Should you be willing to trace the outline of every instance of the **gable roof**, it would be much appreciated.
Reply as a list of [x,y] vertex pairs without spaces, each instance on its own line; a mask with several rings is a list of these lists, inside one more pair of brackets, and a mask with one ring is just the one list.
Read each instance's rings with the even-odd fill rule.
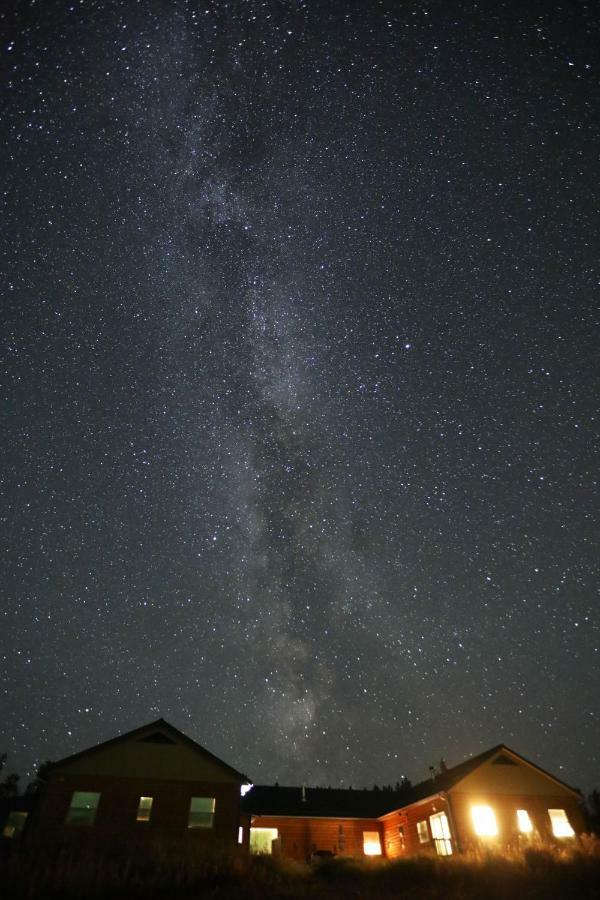
[[242,800],[242,810],[253,815],[278,816],[340,818],[377,818],[385,812],[399,807],[403,802],[398,798],[405,796],[397,792],[385,791],[305,787],[303,800],[303,787],[287,786],[254,785]]
[[521,755],[504,744],[499,744],[489,749],[468,759],[461,763],[415,785],[405,796],[403,806],[408,806],[427,797],[450,790],[486,762],[493,759],[496,755],[504,758],[501,763],[506,764],[512,762],[512,757],[530,767],[578,797],[580,796],[579,791],[563,782],[550,773]]
[[504,765],[523,763],[579,797],[579,792],[539,766],[512,750],[504,744],[499,744],[437,775],[401,792],[321,788],[305,788],[303,801],[301,787],[286,787],[263,785],[254,785],[242,800],[242,809],[252,815],[321,818],[378,818],[453,788],[485,763],[496,758]]
[[213,754],[201,745],[162,718],[159,719],[86,749],[49,764],[48,771],[50,773],[74,761],[119,743],[134,740],[145,742],[144,738],[150,738],[150,743],[158,743],[154,737],[153,728],[156,733],[164,736],[160,743],[183,743],[193,750],[208,758],[222,769],[242,783],[251,783],[251,779],[238,771]]

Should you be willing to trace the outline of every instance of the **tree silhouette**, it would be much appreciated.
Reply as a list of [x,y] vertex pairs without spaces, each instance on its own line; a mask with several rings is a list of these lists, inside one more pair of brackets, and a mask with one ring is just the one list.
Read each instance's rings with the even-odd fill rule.
[[20,778],[17,773],[8,773],[0,784],[0,799],[8,799],[18,795],[18,785]]
[[590,828],[593,833],[600,836],[600,790],[596,787],[588,796],[586,806]]
[[48,760],[39,766],[34,779],[26,786],[25,793],[28,795],[36,794],[44,785],[46,783],[52,762]]

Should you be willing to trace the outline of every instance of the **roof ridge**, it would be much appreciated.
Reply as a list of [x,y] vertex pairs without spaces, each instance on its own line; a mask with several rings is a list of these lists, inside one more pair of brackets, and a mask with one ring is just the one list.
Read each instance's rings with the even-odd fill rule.
[[252,782],[247,776],[234,768],[196,741],[177,728],[162,717],[158,719],[129,730],[92,746],[76,752],[49,764],[52,769],[58,768],[86,755],[94,753],[106,747],[122,741],[133,738],[137,735],[153,728],[161,727],[175,734],[182,742],[192,746],[195,750],[200,751],[210,757],[213,761],[233,774],[243,782]]

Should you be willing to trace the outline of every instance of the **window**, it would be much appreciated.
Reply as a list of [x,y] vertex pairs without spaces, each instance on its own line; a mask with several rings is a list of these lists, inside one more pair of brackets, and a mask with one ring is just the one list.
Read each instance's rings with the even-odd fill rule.
[[27,819],[28,813],[23,811],[11,811],[2,832],[2,837],[10,839],[19,837],[23,830]]
[[552,831],[555,837],[563,838],[566,837],[573,837],[575,833],[569,821],[565,809],[548,809],[548,813],[551,821]]
[[215,809],[215,798],[203,797],[191,797],[188,822],[188,828],[212,828],[213,824]]
[[430,821],[431,831],[434,841],[437,855],[446,856],[452,855],[451,835],[447,816],[443,811],[430,816]]
[[244,830],[243,826],[239,826],[238,829],[238,844],[243,844],[244,840]]
[[530,835],[533,831],[533,824],[527,810],[521,809],[516,810],[518,831],[522,834]]
[[417,828],[418,838],[420,843],[425,843],[429,841],[429,832],[427,823],[426,819],[421,821],[417,822]]
[[250,830],[250,854],[271,854],[273,841],[277,840],[279,831],[275,828],[270,828],[252,827]]
[[66,824],[70,824],[92,826],[95,820],[101,794],[97,792],[90,792],[74,791],[66,819]]
[[144,796],[139,797],[139,803],[136,818],[137,822],[149,822],[150,820],[153,801],[153,797]]
[[363,851],[365,855],[372,856],[381,855],[381,846],[379,832],[375,831],[363,831]]
[[495,814],[493,810],[490,806],[479,805],[471,807],[471,812],[475,833],[481,837],[495,837],[498,833],[498,829]]
[[341,854],[345,852],[345,838],[344,827],[341,823],[338,827],[338,848]]
[[398,837],[399,845],[401,849],[405,849],[405,833],[403,825],[398,825]]

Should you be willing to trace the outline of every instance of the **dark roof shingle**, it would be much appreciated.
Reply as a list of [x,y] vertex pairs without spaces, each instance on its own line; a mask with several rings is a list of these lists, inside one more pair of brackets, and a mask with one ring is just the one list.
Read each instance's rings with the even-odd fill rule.
[[338,818],[376,818],[386,812],[403,804],[403,794],[391,791],[363,790],[306,787],[303,792],[302,787],[255,785],[245,796],[242,801],[242,807],[245,812],[255,815]]

